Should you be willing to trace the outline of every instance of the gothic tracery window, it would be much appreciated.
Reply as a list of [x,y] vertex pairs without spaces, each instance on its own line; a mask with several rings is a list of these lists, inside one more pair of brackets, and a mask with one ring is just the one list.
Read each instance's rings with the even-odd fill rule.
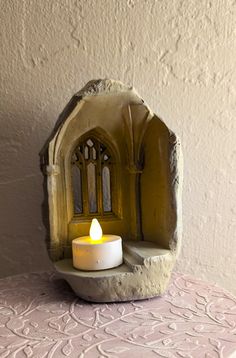
[[72,156],[72,183],[74,207],[74,214],[78,216],[87,216],[95,214],[99,216],[114,214],[114,197],[115,193],[114,186],[114,160],[108,147],[93,137],[89,137],[79,143]]

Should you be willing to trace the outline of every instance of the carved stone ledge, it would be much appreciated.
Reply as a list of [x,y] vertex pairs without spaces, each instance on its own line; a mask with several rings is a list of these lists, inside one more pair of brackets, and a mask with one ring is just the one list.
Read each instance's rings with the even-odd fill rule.
[[65,259],[55,263],[55,268],[68,282],[74,291],[82,298],[88,301],[97,302],[108,302],[134,300],[153,297],[162,294],[169,281],[172,269],[175,262],[175,257],[170,250],[160,248],[154,243],[142,241],[136,242],[132,241],[124,243],[124,261],[123,265],[112,269],[100,271],[81,271],[73,268],[72,259]]

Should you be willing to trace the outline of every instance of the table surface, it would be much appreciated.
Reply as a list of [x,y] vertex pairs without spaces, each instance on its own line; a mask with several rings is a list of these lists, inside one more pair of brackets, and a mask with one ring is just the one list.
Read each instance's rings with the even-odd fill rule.
[[77,298],[68,285],[54,273],[34,273],[5,278],[0,280],[0,358],[8,357],[19,358],[23,357],[42,358],[62,357],[91,358],[143,357],[192,358],[236,357],[236,298],[222,289],[196,279],[192,277],[174,273],[166,293],[161,297],[135,302],[103,304],[91,304]]

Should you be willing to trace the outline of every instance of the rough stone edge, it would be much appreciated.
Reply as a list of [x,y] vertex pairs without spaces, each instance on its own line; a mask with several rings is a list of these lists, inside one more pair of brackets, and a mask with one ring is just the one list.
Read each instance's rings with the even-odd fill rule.
[[183,157],[181,145],[180,140],[177,135],[168,129],[170,134],[169,141],[170,146],[169,151],[170,173],[170,184],[173,192],[172,199],[172,203],[175,209],[176,217],[176,221],[175,219],[176,224],[172,238],[170,240],[170,249],[176,252],[176,256],[178,257],[180,250],[182,238],[182,197],[183,175]]
[[132,86],[125,85],[120,81],[109,79],[99,79],[95,80],[90,80],[84,87],[72,96],[72,97],[59,116],[54,127],[50,136],[49,136],[39,154],[40,158],[41,171],[48,162],[48,157],[47,152],[49,144],[63,125],[66,120],[76,106],[83,98],[88,97],[101,95],[106,94],[110,94],[120,92],[127,92],[132,91],[137,97],[141,99],[143,103],[152,114],[152,112],[148,106],[142,98],[136,91]]
[[119,81],[111,79],[99,79],[95,80],[92,80],[87,83],[84,87],[75,94],[75,96],[80,97],[90,96],[99,95],[105,93],[109,93],[124,92],[128,91],[133,90],[133,86],[128,86]]
[[55,262],[54,266],[61,276],[66,280],[77,295],[86,301],[95,302],[118,302],[134,300],[146,299],[158,296],[164,293],[170,279],[175,262],[175,256],[170,251],[168,255],[154,262],[147,262],[143,265],[134,266],[131,272],[126,272],[106,277],[86,277],[80,276],[72,272],[65,270],[61,270]]

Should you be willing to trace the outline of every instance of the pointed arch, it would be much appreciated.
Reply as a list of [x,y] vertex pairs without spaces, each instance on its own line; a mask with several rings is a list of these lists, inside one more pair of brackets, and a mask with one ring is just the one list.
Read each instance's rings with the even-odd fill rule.
[[74,219],[80,219],[89,218],[95,215],[99,217],[109,217],[119,216],[119,190],[118,186],[119,166],[119,157],[113,142],[109,137],[101,128],[96,128],[86,133],[81,136],[73,147],[71,154],[71,185],[73,204],[73,215]]

